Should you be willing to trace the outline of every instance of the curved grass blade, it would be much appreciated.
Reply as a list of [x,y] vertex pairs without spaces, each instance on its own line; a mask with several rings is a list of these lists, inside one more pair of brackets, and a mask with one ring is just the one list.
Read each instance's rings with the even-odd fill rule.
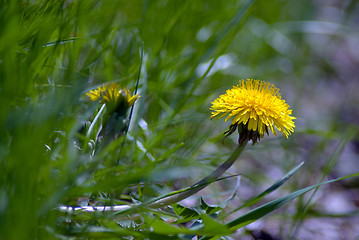
[[271,212],[277,209],[288,202],[305,193],[321,186],[327,184],[342,180],[353,177],[359,176],[359,172],[354,174],[343,177],[327,181],[319,183],[294,192],[285,196],[272,201],[257,208],[249,212],[226,224],[229,228],[233,229],[237,229],[245,226],[257,220]]
[[[317,182],[322,182],[325,178],[332,170],[337,163],[338,160],[340,155],[343,151],[344,149],[357,134],[359,130],[356,126],[350,126],[346,131],[338,145],[336,146],[324,167],[322,171],[322,175],[319,181]],[[312,200],[316,194],[318,189],[314,190],[316,191],[313,191],[301,210],[297,220],[293,223],[292,229],[293,229],[290,235],[294,236],[300,227],[301,226]]]
[[86,138],[90,138],[90,136],[94,128],[94,127],[101,115],[104,110],[105,106],[105,105],[104,103],[96,115],[89,128],[86,134]]
[[[289,194],[285,196],[272,201],[257,208],[227,223],[226,226],[233,231],[248,225],[256,221],[266,215],[277,209],[295,198],[321,186],[327,184],[342,180],[353,177],[359,176],[359,172],[354,174],[348,175],[343,177],[323,182],[308,187],[294,192]],[[202,240],[207,239],[217,239],[221,236],[207,236],[201,238]],[[203,225],[197,227],[199,228],[203,227]]]
[[248,206],[250,206],[256,203],[262,199],[264,197],[270,193],[277,189],[287,181],[304,163],[303,161],[302,163],[301,163],[290,171],[283,177],[277,181],[263,192],[258,195],[251,198],[244,203],[244,204],[230,212],[228,215],[232,214],[237,211]]

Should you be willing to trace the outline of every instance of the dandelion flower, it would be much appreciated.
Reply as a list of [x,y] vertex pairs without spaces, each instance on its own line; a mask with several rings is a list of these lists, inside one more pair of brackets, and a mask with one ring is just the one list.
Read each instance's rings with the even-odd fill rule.
[[136,95],[132,96],[128,89],[122,87],[117,83],[109,83],[104,85],[93,90],[88,91],[86,94],[90,99],[92,101],[98,101],[106,105],[106,111],[103,117],[103,121],[102,128],[98,136],[98,140],[101,141],[105,136],[108,141],[122,135],[123,135],[128,127],[129,121],[127,115],[128,110],[140,96]]
[[230,136],[238,127],[239,137],[238,144],[242,144],[251,139],[254,144],[263,137],[265,132],[269,135],[268,129],[271,129],[274,135],[276,135],[275,127],[276,128],[287,137],[294,131],[295,125],[293,121],[296,117],[291,116],[292,112],[289,108],[289,106],[281,97],[279,93],[279,89],[268,83],[259,80],[247,79],[247,81],[241,80],[238,85],[226,91],[226,94],[223,94],[213,101],[210,109],[212,112],[211,119],[218,117],[219,118],[226,116],[225,121],[226,121],[233,117],[229,130],[225,132],[226,136]]
[[124,88],[121,87],[119,83],[109,83],[111,84],[106,84],[102,86],[88,92],[86,94],[90,99],[92,101],[99,101],[100,103],[104,103],[110,107],[112,107],[116,108],[121,105],[123,105],[128,108],[129,107],[133,105],[133,104],[140,96],[136,95],[132,96],[128,89]]

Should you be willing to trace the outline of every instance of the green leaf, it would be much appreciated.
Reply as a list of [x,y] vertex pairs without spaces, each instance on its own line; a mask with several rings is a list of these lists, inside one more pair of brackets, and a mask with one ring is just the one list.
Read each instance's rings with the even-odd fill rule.
[[232,232],[227,226],[216,221],[214,219],[207,215],[204,214],[200,216],[203,221],[204,226],[203,229],[203,233],[207,235],[227,235],[232,233]]
[[304,163],[303,161],[302,163],[301,163],[290,171],[283,177],[277,181],[263,192],[258,195],[253,197],[248,200],[242,205],[234,210],[230,213],[227,215],[229,215],[241,209],[254,204],[261,200],[261,199],[270,193],[277,189],[287,181]]
[[202,231],[198,230],[192,230],[185,228],[178,227],[175,225],[170,224],[162,220],[156,219],[151,219],[146,217],[146,223],[147,227],[149,227],[152,233],[170,236],[173,235],[182,234],[199,235],[203,235]]
[[199,215],[195,210],[182,206],[178,204],[173,204],[171,205],[173,209],[177,215],[182,217],[186,220],[187,219],[191,219],[195,217],[198,217]]
[[272,201],[257,208],[249,212],[226,224],[229,228],[234,229],[238,229],[247,225],[257,220],[271,212],[277,209],[283,205],[299,196],[306,193],[307,192],[323,185],[326,184],[346,179],[352,177],[359,176],[359,173],[355,173],[357,174],[354,174],[343,177],[313,185],[309,187],[299,190],[285,196]]
[[[160,234],[164,234],[171,235],[182,233],[188,233],[188,229],[184,228],[179,228],[173,225],[167,223],[161,220],[158,220],[156,219],[151,222],[151,227],[153,232]],[[149,222],[151,221],[150,219]]]
[[214,207],[207,205],[203,199],[202,197],[201,199],[201,206],[204,211],[205,209],[206,214],[210,214],[215,213],[222,210],[222,208],[217,206]]

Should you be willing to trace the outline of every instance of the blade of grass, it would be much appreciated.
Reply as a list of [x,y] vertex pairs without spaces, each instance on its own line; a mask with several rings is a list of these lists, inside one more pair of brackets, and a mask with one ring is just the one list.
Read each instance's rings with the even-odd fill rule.
[[227,222],[227,226],[233,229],[238,229],[258,220],[260,218],[277,209],[288,202],[305,193],[321,186],[327,184],[343,180],[348,178],[355,177],[359,176],[359,173],[354,173],[356,174],[349,175],[331,180],[319,183],[305,188],[294,192],[285,196],[272,201],[257,208],[243,215],[228,223]]
[[[357,134],[359,128],[352,126],[347,129],[347,130],[343,136],[343,140],[339,142],[339,143],[328,160],[322,172],[322,175],[319,181],[320,182],[322,182],[325,178],[331,171],[336,164],[338,159],[344,148]],[[307,201],[301,210],[299,216],[297,216],[297,220],[291,228],[292,230],[290,236],[295,236],[303,221],[305,217],[305,215],[308,210],[309,206],[313,199],[319,188],[312,192],[312,193]]]
[[[290,201],[306,193],[307,192],[317,188],[323,185],[339,181],[350,178],[359,176],[359,173],[349,175],[320,183],[299,190],[289,194],[283,197],[281,197],[268,203],[256,208],[249,212],[231,221],[226,224],[227,227],[234,231],[250,224],[279,208]],[[205,237],[200,239],[211,239],[212,237]],[[219,236],[214,236],[213,239],[218,239]],[[203,227],[203,224],[196,227],[199,228]]]
[[[228,214],[227,216],[230,215],[238,211],[243,208],[250,206],[256,203],[262,199],[267,195],[277,189],[281,186],[296,172],[301,168],[304,163],[303,161],[302,163],[301,163],[290,171],[283,177],[274,183],[274,184],[258,195],[251,198],[244,203],[240,206],[229,213]],[[226,216],[223,216],[223,218],[226,217]]]

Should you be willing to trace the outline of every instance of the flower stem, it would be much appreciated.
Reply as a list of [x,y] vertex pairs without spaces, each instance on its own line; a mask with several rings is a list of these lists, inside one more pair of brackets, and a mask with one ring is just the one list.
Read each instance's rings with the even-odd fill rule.
[[180,201],[188,197],[193,195],[203,189],[211,183],[213,182],[220,177],[223,173],[229,169],[238,158],[240,154],[241,154],[245,147],[247,142],[245,142],[237,147],[233,153],[229,156],[227,160],[209,175],[195,184],[186,191],[181,192],[177,194],[171,195],[154,201],[149,203],[147,206],[152,208],[156,208],[166,206]]
[[103,104],[101,108],[95,117],[90,126],[86,134],[86,138],[89,138],[92,132],[94,127],[98,120],[104,110],[106,104]]
[[104,206],[88,207],[90,206],[82,207],[78,207],[60,206],[58,209],[61,211],[68,212],[70,213],[76,211],[90,211],[88,212],[97,211],[118,211],[122,212],[127,211],[132,209],[133,210],[138,207],[143,207],[158,208],[166,206],[180,201],[193,195],[206,187],[210,184],[215,181],[225,172],[229,169],[238,158],[246,146],[247,142],[245,142],[237,147],[233,153],[229,156],[227,160],[209,175],[193,185],[191,187],[170,193],[166,195],[146,203],[136,204],[123,205],[119,206]]

